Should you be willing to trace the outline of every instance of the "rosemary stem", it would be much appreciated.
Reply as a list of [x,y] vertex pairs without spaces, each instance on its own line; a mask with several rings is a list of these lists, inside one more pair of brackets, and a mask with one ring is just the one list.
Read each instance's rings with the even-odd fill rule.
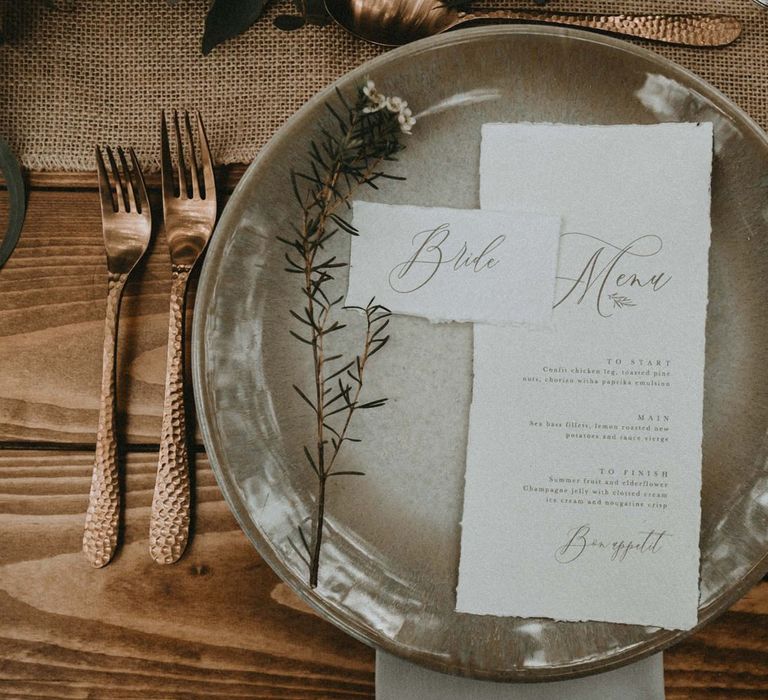
[[[325,382],[323,338],[330,309],[325,307],[318,317],[317,322],[312,329],[312,341],[314,373],[315,378],[317,471],[319,483],[318,488],[317,510],[312,530],[312,550],[310,564],[310,585],[313,589],[317,585],[324,521],[326,474],[325,459],[325,412],[324,408],[325,396]],[[319,239],[324,233],[327,219],[332,209],[332,195],[340,174],[341,163],[337,163],[329,176],[324,188],[323,204],[315,231]],[[310,317],[315,318],[312,271],[317,247],[305,245],[305,251],[312,251],[305,254],[305,286],[307,294]]]
[[[338,209],[343,206],[350,208],[353,195],[362,184],[376,187],[374,181],[386,175],[377,169],[403,147],[398,140],[401,132],[409,133],[413,120],[405,102],[397,98],[388,98],[376,92],[373,82],[369,80],[360,88],[355,106],[350,106],[339,93],[349,118],[344,120],[329,104],[329,109],[335,119],[330,127],[321,129],[325,139],[319,145],[313,140],[310,153],[311,173],[291,172],[295,195],[303,211],[303,223],[294,241],[279,238],[292,249],[286,255],[289,272],[304,272],[300,285],[308,301],[300,313],[292,310],[291,314],[305,326],[301,334],[290,331],[298,340],[311,345],[315,390],[304,393],[296,384],[293,388],[315,412],[315,439],[304,446],[304,455],[318,478],[317,493],[309,542],[301,525],[298,531],[309,559],[309,583],[312,588],[317,586],[324,527],[327,481],[331,475],[362,474],[356,471],[333,472],[333,468],[344,442],[354,440],[347,433],[360,399],[366,362],[388,339],[376,338],[383,328],[375,328],[376,312],[384,307],[366,307],[367,323],[363,349],[356,359],[356,375],[348,370],[354,363],[340,363],[336,372],[328,369],[332,362],[341,360],[343,354],[325,355],[325,337],[345,326],[331,320],[332,310],[344,297],[332,300],[326,293],[325,284],[335,279],[335,269],[347,265],[324,251],[324,243],[341,230],[356,236],[355,228],[339,216]],[[361,408],[375,408],[385,400],[364,403]],[[302,195],[301,180],[312,183]],[[340,133],[338,137],[329,132],[338,123]],[[292,257],[296,251],[303,262],[303,267]],[[326,233],[327,227],[336,225],[336,229]],[[332,388],[337,381],[338,390]]]
[[313,530],[313,541],[310,565],[310,572],[309,583],[311,588],[316,588],[318,581],[318,576],[320,555],[324,522],[325,496],[325,492],[327,477],[321,474],[319,478],[318,488],[317,509],[317,513]]
[[330,473],[344,441],[353,415],[359,400],[363,385],[365,365],[368,359],[371,345],[371,333],[372,331],[370,317],[368,315],[367,320],[366,337],[363,352],[360,357],[358,377],[359,381],[352,400],[346,414],[345,421],[339,434],[339,440],[335,449],[332,453],[328,463],[327,472]]

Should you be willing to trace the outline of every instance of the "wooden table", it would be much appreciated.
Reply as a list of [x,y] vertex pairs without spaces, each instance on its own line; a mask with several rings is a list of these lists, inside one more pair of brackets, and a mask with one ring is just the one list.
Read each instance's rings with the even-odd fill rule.
[[[314,615],[266,566],[241,532],[221,496],[198,437],[195,470],[196,503],[191,544],[181,562],[165,568],[152,563],[148,553],[148,525],[162,407],[170,268],[163,232],[157,231],[149,253],[127,288],[122,311],[119,359],[120,423],[125,444],[125,533],[118,556],[106,569],[92,570],[81,553],[82,527],[89,489],[98,407],[106,282],[98,197],[93,174],[34,174],[30,175],[29,213],[19,246],[0,274],[0,696],[18,698],[333,698],[374,698],[374,652]],[[665,654],[667,698],[768,698],[768,583],[762,582],[724,616]],[[243,170],[236,167],[220,172],[219,181],[229,193]],[[0,192],[0,228],[5,226],[6,192]],[[154,205],[159,205],[157,177],[149,177]]]

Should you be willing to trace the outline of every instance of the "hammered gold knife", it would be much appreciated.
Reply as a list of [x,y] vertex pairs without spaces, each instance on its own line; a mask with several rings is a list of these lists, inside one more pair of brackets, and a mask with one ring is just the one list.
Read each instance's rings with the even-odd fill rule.
[[739,19],[733,16],[717,14],[677,14],[577,13],[530,9],[479,9],[475,11],[461,9],[458,3],[445,0],[324,0],[330,16],[340,25],[359,38],[382,46],[397,46],[479,21],[495,21],[546,24],[575,27],[612,34],[686,46],[707,47],[729,45],[741,35],[742,25]]

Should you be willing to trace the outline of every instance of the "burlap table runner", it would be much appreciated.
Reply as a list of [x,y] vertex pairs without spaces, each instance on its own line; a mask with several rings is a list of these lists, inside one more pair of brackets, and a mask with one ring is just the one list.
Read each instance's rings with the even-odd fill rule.
[[[160,107],[195,106],[204,114],[217,163],[248,162],[281,124],[315,92],[381,51],[352,38],[335,26],[309,27],[288,34],[273,28],[272,18],[281,12],[292,12],[291,2],[277,2],[249,32],[221,46],[204,58],[199,49],[208,0],[183,0],[172,6],[164,0],[66,0],[53,10],[40,0],[12,0],[5,24],[10,41],[0,47],[0,133],[17,153],[25,167],[37,170],[94,170],[93,148],[96,143],[132,144],[148,167],[157,168],[158,114]],[[768,13],[747,0],[555,0],[548,5],[557,10],[617,12],[727,12],[741,17],[745,24],[744,36],[735,45],[722,49],[689,49],[652,44],[653,49],[694,71],[729,95],[764,127],[768,127]],[[494,2],[498,6],[535,6],[530,2]]]

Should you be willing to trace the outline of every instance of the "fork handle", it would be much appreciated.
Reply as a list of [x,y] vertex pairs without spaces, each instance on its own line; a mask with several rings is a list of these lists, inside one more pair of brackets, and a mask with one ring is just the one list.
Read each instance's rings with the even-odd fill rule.
[[684,15],[668,15],[656,14],[642,15],[616,14],[563,13],[529,10],[498,10],[482,12],[463,13],[455,25],[483,19],[536,22],[578,27],[661,42],[695,47],[722,46],[732,43],[740,36],[742,29],[741,22],[733,16],[700,14]]
[[118,318],[120,303],[127,274],[109,276],[102,364],[102,380],[95,457],[88,508],[86,514],[83,539],[83,551],[89,563],[95,567],[104,567],[112,558],[116,548],[119,528],[120,506],[120,492],[116,424],[116,361]]
[[150,553],[154,561],[160,564],[172,564],[180,558],[187,544],[189,531],[191,490],[189,477],[185,409],[184,374],[184,315],[186,290],[191,266],[173,265],[172,278],[164,407],[156,482],[152,504],[149,541]]

